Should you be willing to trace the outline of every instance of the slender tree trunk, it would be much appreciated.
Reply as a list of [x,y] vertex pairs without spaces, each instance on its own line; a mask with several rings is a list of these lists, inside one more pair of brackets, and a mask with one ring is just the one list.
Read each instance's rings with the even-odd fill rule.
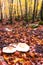
[[37,0],[36,11],[36,19],[38,15],[38,9],[39,1]]
[[31,4],[30,2],[29,9],[29,19],[31,19],[32,13],[32,0],[30,0]]
[[0,2],[0,20],[2,23],[2,12],[1,1]]
[[17,15],[19,16],[18,4],[18,0],[17,1]]
[[27,11],[28,10],[27,7],[27,0],[25,0],[25,21],[28,22]]
[[30,6],[31,10],[30,8],[31,11],[31,16],[32,14],[32,0],[31,1],[31,5],[30,3],[31,7]]
[[13,1],[13,11],[12,15],[13,13],[13,17],[15,20],[16,11],[14,3],[14,0]]
[[19,0],[20,5],[21,17],[23,17],[22,7],[21,4],[21,0]]
[[33,11],[32,22],[36,21],[35,20],[35,18],[36,14],[35,16],[36,6],[36,0],[34,0],[34,9]]
[[43,22],[43,0],[42,1],[42,2],[40,14],[41,19]]
[[10,19],[10,23],[12,23],[12,14],[13,4],[13,0],[9,1],[10,4],[9,9]]

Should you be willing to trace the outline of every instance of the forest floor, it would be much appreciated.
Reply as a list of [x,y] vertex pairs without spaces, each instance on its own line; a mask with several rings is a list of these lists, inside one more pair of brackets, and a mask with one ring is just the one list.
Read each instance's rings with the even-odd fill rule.
[[[0,24],[0,48],[4,47],[4,43],[6,45],[12,44],[10,43],[14,44],[12,43],[19,43],[19,42],[28,44],[30,47],[30,51],[25,53],[17,52],[14,53],[17,55],[18,58],[20,56],[18,55],[24,54],[23,57],[26,61],[21,65],[42,65],[43,65],[43,25],[41,25],[35,24],[36,25],[35,29],[33,26],[30,25],[35,25],[33,24],[31,24],[27,25],[29,24],[24,25],[24,23],[20,22],[15,22],[15,23],[11,25],[11,24],[6,25]],[[8,65],[14,65],[12,63],[14,61],[12,60],[12,62],[11,61],[11,60],[6,62],[8,62]],[[13,59],[14,59],[14,54],[13,55]],[[18,65],[20,65],[19,62]],[[1,52],[0,55],[1,57]],[[9,55],[8,57],[10,58]],[[31,62],[30,64],[28,63]],[[10,62],[11,64],[9,64]],[[8,31],[8,29],[9,29],[9,30]],[[16,54],[16,53],[17,53],[18,54]],[[20,53],[21,53],[22,54],[20,54]],[[4,53],[4,55],[5,55],[5,54]],[[3,55],[2,54],[2,56],[3,56]],[[11,56],[12,56],[12,55],[11,54]],[[32,63],[33,64],[31,64],[31,63]]]

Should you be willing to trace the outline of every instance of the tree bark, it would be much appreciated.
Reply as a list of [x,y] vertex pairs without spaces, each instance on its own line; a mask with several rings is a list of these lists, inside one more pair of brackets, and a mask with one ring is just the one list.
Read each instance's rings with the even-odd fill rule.
[[27,11],[28,10],[27,7],[27,0],[25,0],[25,21],[28,22]]
[[36,0],[34,0],[34,9],[33,11],[32,22],[36,21],[35,20],[35,18],[36,14],[35,16],[36,6]]
[[1,0],[0,3],[0,22],[2,22],[2,11]]
[[19,0],[20,5],[21,17],[23,17],[22,7],[21,4],[21,0]]
[[42,0],[41,10],[40,13],[41,19],[43,22],[43,0]]
[[9,6],[9,10],[10,18],[10,23],[12,23],[12,10],[13,12],[12,8],[13,10],[13,0],[10,2],[9,0],[10,5],[12,5],[12,6]]

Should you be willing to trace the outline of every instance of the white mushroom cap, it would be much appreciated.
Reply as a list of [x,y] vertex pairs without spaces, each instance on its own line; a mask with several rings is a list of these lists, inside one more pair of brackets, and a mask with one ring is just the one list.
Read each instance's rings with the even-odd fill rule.
[[6,28],[4,29],[7,31],[12,31],[12,29]]
[[3,50],[4,53],[12,53],[16,52],[16,48],[9,46],[8,47],[4,47]]
[[30,50],[30,47],[25,43],[19,43],[16,48],[17,52],[18,51],[26,52]]
[[16,47],[14,43],[14,45],[7,46],[9,47],[4,47],[3,50],[4,53],[13,53],[17,51],[26,52],[30,50],[29,44],[28,46],[26,43],[18,43],[18,45]]

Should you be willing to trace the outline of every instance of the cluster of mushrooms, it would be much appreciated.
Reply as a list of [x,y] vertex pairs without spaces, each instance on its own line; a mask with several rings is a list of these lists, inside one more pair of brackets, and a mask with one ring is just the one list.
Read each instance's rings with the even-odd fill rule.
[[3,48],[3,52],[6,53],[13,53],[17,51],[26,52],[30,50],[30,47],[25,43],[19,43],[17,44],[13,43],[15,44],[11,44],[8,46]]

